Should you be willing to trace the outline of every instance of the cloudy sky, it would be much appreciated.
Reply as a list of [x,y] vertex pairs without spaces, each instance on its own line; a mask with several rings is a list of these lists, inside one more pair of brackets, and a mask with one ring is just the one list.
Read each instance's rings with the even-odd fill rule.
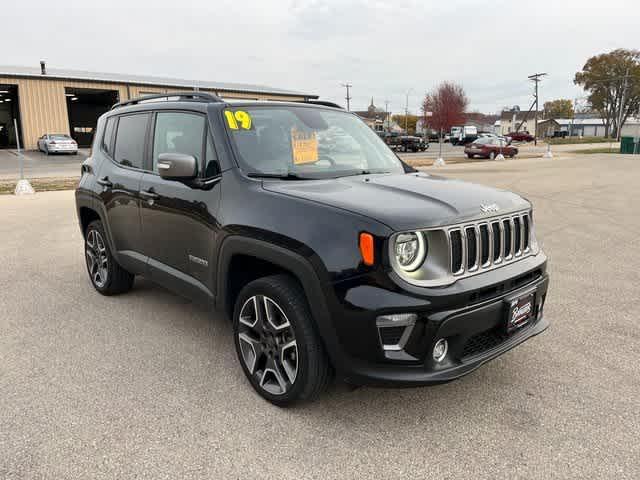
[[640,3],[636,0],[537,0],[533,1],[411,0],[379,1],[351,0],[232,1],[222,0],[133,0],[85,1],[13,0],[4,2],[1,12],[3,45],[0,64],[37,66],[42,58],[52,67],[261,84],[304,91],[344,104],[343,82],[352,82],[352,109],[365,109],[372,97],[381,108],[388,99],[392,111],[404,110],[405,94],[409,89],[409,109],[416,112],[424,93],[445,79],[461,83],[467,91],[471,109],[493,114],[503,106],[519,104],[525,109],[531,101],[532,86],[526,76],[540,71],[550,74],[541,85],[541,100],[579,97],[585,95],[571,83],[573,76],[589,56],[621,47],[640,48]]

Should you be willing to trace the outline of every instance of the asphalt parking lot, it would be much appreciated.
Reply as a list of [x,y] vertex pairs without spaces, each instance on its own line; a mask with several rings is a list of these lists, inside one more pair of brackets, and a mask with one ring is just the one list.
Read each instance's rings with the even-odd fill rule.
[[73,191],[40,193],[32,197],[0,196],[0,479],[119,478],[179,479],[226,478],[507,478],[511,479],[586,478],[637,479],[640,475],[640,338],[636,308],[640,294],[640,214],[640,157],[592,154],[562,158],[461,164],[428,171],[518,191],[534,203],[538,237],[549,257],[551,284],[545,312],[552,324],[549,330],[459,381],[435,387],[402,390],[334,387],[316,403],[289,410],[277,409],[259,398],[249,387],[235,358],[229,322],[144,280],[137,280],[133,292],[119,297],[102,297],[91,288],[85,271],[81,237],[75,217]]
[[[80,149],[77,155],[63,154],[52,154],[48,156],[42,152],[34,151],[22,151],[24,161],[23,166],[24,170],[24,174],[27,178],[40,177],[79,177],[80,173],[80,166],[88,154],[88,149]],[[20,158],[15,150],[0,150],[0,180],[5,179],[12,179],[19,178],[20,174]]]

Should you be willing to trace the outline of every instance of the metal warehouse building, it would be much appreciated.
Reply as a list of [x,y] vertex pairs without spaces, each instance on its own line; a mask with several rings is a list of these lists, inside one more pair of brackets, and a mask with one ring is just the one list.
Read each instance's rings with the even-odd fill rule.
[[62,133],[71,135],[81,146],[89,146],[98,117],[111,108],[114,103],[149,94],[196,90],[213,93],[228,99],[240,99],[294,101],[317,99],[317,95],[257,85],[188,80],[56,69],[49,69],[42,61],[39,68],[17,67],[0,67],[0,148],[12,148],[17,146],[13,119],[17,120],[20,143],[25,149],[35,149],[39,137],[46,133]]

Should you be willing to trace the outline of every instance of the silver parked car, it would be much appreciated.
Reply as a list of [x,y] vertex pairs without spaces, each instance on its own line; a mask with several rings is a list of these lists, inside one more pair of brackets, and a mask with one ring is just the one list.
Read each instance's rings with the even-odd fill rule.
[[37,143],[38,149],[48,155],[51,153],[70,153],[74,155],[78,153],[78,147],[77,142],[68,135],[64,134],[45,134],[39,138]]

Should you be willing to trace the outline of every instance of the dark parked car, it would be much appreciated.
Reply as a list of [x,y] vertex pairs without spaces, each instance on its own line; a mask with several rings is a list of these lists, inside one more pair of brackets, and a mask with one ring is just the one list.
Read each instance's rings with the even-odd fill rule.
[[143,275],[185,297],[199,301],[231,318],[237,358],[250,384],[262,397],[280,406],[317,397],[334,377],[355,385],[410,386],[437,384],[457,379],[546,329],[549,323],[542,313],[548,287],[547,261],[535,238],[531,203],[514,193],[430,175],[405,165],[356,115],[323,104],[266,102],[234,103],[200,92],[149,97],[120,103],[99,118],[91,156],[83,164],[76,200],[90,282],[103,295],[121,294],[133,288],[135,275]]
[[527,131],[523,131],[521,132],[511,132],[506,134],[505,136],[511,138],[513,142],[514,141],[521,142],[530,142],[534,140],[534,136],[532,135]]
[[421,137],[415,136],[407,135],[405,136],[400,136],[398,146],[399,151],[404,152],[416,152],[423,151],[427,150],[429,146],[428,142],[425,142]]
[[464,151],[468,158],[473,158],[477,156],[493,160],[499,153],[512,158],[518,154],[518,149],[510,145],[503,139],[496,137],[481,137],[474,142],[466,146]]
[[410,151],[412,152],[425,151],[429,146],[421,137],[404,135],[400,135],[396,133],[390,132],[391,133],[386,133],[381,136],[389,147],[400,152],[406,152]]

